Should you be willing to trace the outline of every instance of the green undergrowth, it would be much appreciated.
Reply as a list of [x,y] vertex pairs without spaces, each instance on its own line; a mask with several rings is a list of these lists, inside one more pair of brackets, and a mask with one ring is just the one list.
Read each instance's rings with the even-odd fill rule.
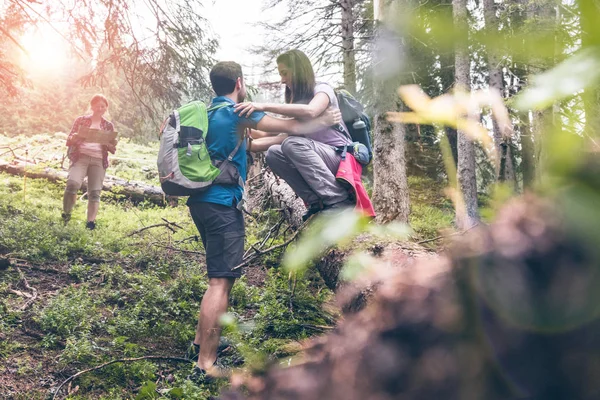
[[134,143],[128,139],[124,138],[119,141],[116,155],[110,157],[110,165],[106,174],[117,176],[124,179],[142,181],[158,186],[160,185],[156,165],[156,155],[158,152],[158,141],[143,145]]
[[452,203],[444,193],[445,184],[427,178],[411,176],[408,179],[410,198],[410,207],[409,223],[413,231],[413,239],[418,240],[428,239],[438,236],[442,230],[451,228],[454,220],[454,211]]
[[[76,372],[116,359],[158,355],[182,357],[193,337],[200,303],[208,286],[202,244],[185,205],[163,208],[144,203],[135,205],[104,192],[96,228],[93,232],[85,228],[86,200],[79,200],[66,227],[60,217],[64,185],[0,173],[0,256],[8,256],[22,266],[0,270],[0,382],[14,381],[14,385],[0,390],[0,397],[43,399],[63,380]],[[231,294],[224,332],[236,349],[225,357],[225,364],[260,372],[273,363],[287,364],[300,348],[299,342],[332,329],[338,316],[322,307],[333,298],[314,269],[291,273],[280,267],[283,250],[276,250],[258,259],[249,268],[253,271],[235,283]],[[219,392],[226,382],[198,386],[186,380],[193,364],[150,360],[117,363],[78,377],[72,386],[80,388],[69,399],[205,399]],[[443,187],[427,180],[410,178],[412,208],[411,223],[417,238],[429,238],[452,223],[452,207],[442,194]],[[155,149],[123,141],[108,173],[124,178],[140,180],[155,184]],[[246,249],[252,252],[252,246],[265,248],[282,244],[293,234],[275,210],[260,210],[256,216],[246,218]],[[22,308],[27,299],[18,293],[29,292],[24,280],[38,291],[38,296],[28,307]],[[163,226],[140,230],[167,221],[175,223],[174,232]],[[50,143],[46,137],[34,137],[31,147]]]
[[[65,227],[61,219],[62,199],[65,184],[57,184],[45,180],[27,179],[24,186],[24,178],[0,173],[0,218],[3,222],[0,226],[0,250],[5,249],[9,250],[12,256],[38,261],[63,261],[80,257],[104,259],[112,259],[117,252],[120,256],[133,255],[143,255],[151,243],[162,241],[165,236],[175,241],[198,234],[185,207],[171,208],[162,208],[149,204],[142,203],[135,206],[126,202],[115,202],[103,195],[100,211],[97,220],[98,229],[91,231],[85,229],[87,201],[79,201],[74,209],[71,222]],[[149,230],[144,235],[130,234],[146,226],[164,222],[162,217],[184,228],[173,233],[162,227]],[[181,245],[187,249],[198,249],[199,244],[195,242]]]
[[[109,157],[111,163],[106,173],[123,179],[139,181],[158,186],[159,182],[156,166],[156,156],[159,145],[158,141],[141,144],[136,143],[127,138],[120,138],[117,147],[117,152]],[[32,169],[48,166],[60,170],[61,160],[64,168],[68,167],[68,160],[63,160],[67,150],[65,145],[67,134],[63,133],[55,134],[38,134],[30,136],[17,135],[12,137],[0,134],[0,146],[10,146],[13,150],[15,155],[30,161],[34,161],[39,165],[28,167]],[[12,160],[12,152],[0,148],[0,157],[8,160]]]
[[[19,271],[13,267],[0,271],[0,377],[14,380],[22,398],[42,399],[60,382],[76,372],[111,360],[152,355],[182,356],[193,337],[200,301],[208,286],[203,256],[195,253],[183,253],[172,249],[204,252],[186,207],[160,208],[148,204],[134,205],[103,198],[95,231],[85,229],[86,201],[79,201],[69,225],[63,226],[60,216],[64,186],[43,180],[28,179],[23,193],[23,178],[0,173],[0,254],[16,260],[29,285],[39,291],[40,297],[26,310],[20,310],[25,300],[9,290],[27,292]],[[257,370],[299,350],[289,344],[321,332],[334,324],[334,317],[323,310],[322,304],[332,297],[315,275],[291,276],[278,268],[281,252],[274,252],[258,262],[262,266],[271,267],[266,275],[251,282],[245,277],[236,282],[231,294],[229,315],[234,316],[234,325],[228,326],[224,332],[235,345],[236,350],[224,360],[232,366]],[[143,360],[134,362],[117,363],[79,377],[73,385],[80,388],[70,399],[139,399],[162,398],[205,399],[219,392],[226,382],[198,386],[186,380],[193,364]],[[272,229],[279,221],[277,214],[267,211],[256,218],[247,220],[247,245],[261,241],[272,231],[267,246],[281,244],[285,225],[279,231]],[[136,233],[142,227],[165,222],[163,218],[180,226],[174,233],[163,226]],[[1,396],[16,396],[14,391],[4,388]],[[21,385],[17,382],[46,382],[38,385]],[[60,271],[47,274],[43,270]]]
[[[444,182],[435,181],[424,177],[412,176],[408,178],[410,197],[410,208],[409,223],[413,231],[413,240],[418,241],[437,237],[446,230],[454,229],[455,215],[454,207],[450,199],[444,193],[446,186]],[[489,193],[478,193],[478,209],[481,220],[486,223],[493,222],[497,212],[514,194],[511,188],[506,185],[498,184],[491,186]]]

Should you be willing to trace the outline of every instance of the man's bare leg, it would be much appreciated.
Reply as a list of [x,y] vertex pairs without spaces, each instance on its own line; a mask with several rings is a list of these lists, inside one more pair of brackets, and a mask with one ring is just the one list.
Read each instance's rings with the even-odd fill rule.
[[197,366],[204,370],[209,370],[216,360],[221,328],[219,320],[222,315],[227,312],[229,297],[235,278],[209,278],[209,286],[201,302],[200,313],[194,343],[200,344],[200,353],[198,359]]

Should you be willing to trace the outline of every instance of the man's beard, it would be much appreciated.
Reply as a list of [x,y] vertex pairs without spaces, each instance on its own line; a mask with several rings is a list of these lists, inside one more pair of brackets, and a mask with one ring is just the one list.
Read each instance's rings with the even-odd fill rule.
[[239,92],[237,96],[237,103],[240,103],[244,101],[245,99],[245,93],[243,96],[241,92]]

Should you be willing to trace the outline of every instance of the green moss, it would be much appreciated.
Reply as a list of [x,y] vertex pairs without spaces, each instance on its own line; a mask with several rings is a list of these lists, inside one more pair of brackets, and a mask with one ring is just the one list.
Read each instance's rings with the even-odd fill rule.
[[408,178],[411,208],[409,218],[409,223],[414,232],[414,239],[417,240],[431,238],[439,235],[440,230],[451,228],[454,220],[454,211],[452,203],[444,194],[445,183],[437,182],[428,178],[412,176]]

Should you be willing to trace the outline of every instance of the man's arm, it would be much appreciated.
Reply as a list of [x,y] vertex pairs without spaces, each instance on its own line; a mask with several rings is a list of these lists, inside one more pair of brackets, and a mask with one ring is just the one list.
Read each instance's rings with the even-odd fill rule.
[[253,152],[262,152],[268,150],[270,146],[275,145],[281,144],[288,136],[287,134],[280,134],[276,136],[267,136],[252,140],[249,142],[248,149]]
[[250,138],[254,140],[257,139],[276,136],[280,133],[278,132],[267,132],[256,129],[250,129],[250,133],[249,134]]
[[338,124],[341,122],[341,114],[339,109],[329,108],[320,116],[312,120],[300,122],[296,120],[278,118],[266,115],[257,123],[256,128],[261,131],[270,132],[282,132],[297,136],[298,135],[309,135],[319,131],[326,127]]

